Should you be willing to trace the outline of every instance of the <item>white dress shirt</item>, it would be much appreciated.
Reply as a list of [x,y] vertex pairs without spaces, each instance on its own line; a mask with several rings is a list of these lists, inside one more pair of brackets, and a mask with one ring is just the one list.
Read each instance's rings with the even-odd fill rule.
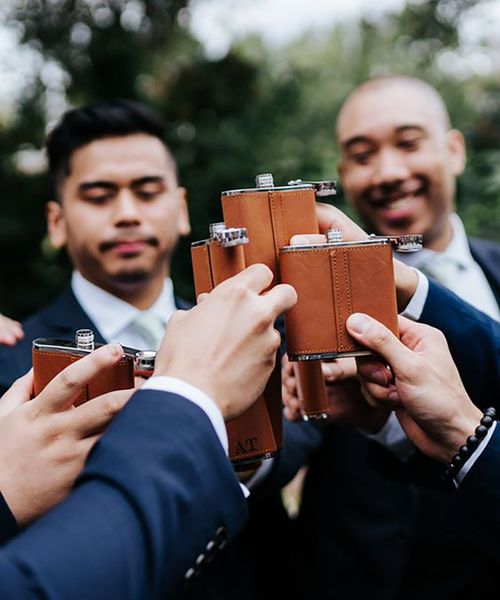
[[[74,294],[83,309],[95,324],[107,342],[116,342],[122,345],[142,350],[148,348],[148,344],[134,327],[132,323],[141,311],[137,308],[105,291],[85,279],[78,271],[73,271],[71,286]],[[172,280],[168,277],[159,296],[152,306],[145,311],[161,318],[165,326],[172,314],[177,310],[174,297]]]

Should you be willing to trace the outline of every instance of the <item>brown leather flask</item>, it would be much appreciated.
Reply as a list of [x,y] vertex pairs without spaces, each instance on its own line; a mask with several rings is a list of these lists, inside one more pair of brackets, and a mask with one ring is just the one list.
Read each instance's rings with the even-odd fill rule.
[[[94,344],[92,330],[77,330],[75,340],[67,340],[51,338],[46,339],[38,338],[33,341],[32,353],[34,384],[34,396],[38,395],[53,378],[66,367],[80,359],[102,344]],[[134,350],[124,348],[124,354],[118,363],[85,386],[80,395],[73,404],[77,406],[102,394],[121,389],[129,389],[134,387]]]
[[[281,382],[278,361],[263,394],[246,412],[226,424],[229,443],[229,456],[236,468],[243,469],[275,454],[282,444],[281,403]],[[191,251],[196,295],[205,292],[209,292],[217,285],[245,268],[244,246],[248,241],[246,228],[227,228],[223,222],[210,225],[210,238],[192,244]]]
[[354,312],[366,313],[384,324],[398,336],[397,309],[392,257],[392,245],[397,244],[399,251],[411,251],[421,249],[421,236],[402,236],[395,238],[373,236],[358,242],[342,242],[340,230],[329,230],[327,243],[315,245],[293,246],[283,247],[280,252],[281,274],[283,282],[291,284],[297,290],[298,302],[285,316],[288,353],[291,361],[325,360],[330,358],[365,355],[371,353],[357,344],[347,332],[346,319]]
[[245,259],[247,265],[258,263],[266,264],[273,272],[275,277],[273,284],[279,280],[279,249],[290,243],[290,238],[297,234],[319,233],[316,211],[316,196],[335,193],[335,184],[331,182],[321,182],[307,183],[300,180],[292,181],[286,186],[274,186],[272,174],[264,174],[256,176],[256,188],[230,190],[222,192],[221,200],[224,220],[228,227],[244,227],[248,230],[249,242],[245,248]]
[[[273,284],[280,281],[280,272],[279,252],[281,247],[289,244],[290,240],[294,235],[318,233],[319,229],[316,212],[316,199],[336,194],[336,183],[331,181],[305,182],[301,180],[290,181],[287,186],[274,186],[273,176],[269,173],[256,176],[256,188],[231,190],[223,192],[221,198],[224,217],[227,224],[233,226],[245,226],[249,232],[250,242],[245,248],[245,259],[247,265],[258,263],[266,264],[273,272],[274,276]],[[311,363],[294,369],[304,419],[326,418],[328,410],[328,401],[325,387],[322,382],[321,363]]]

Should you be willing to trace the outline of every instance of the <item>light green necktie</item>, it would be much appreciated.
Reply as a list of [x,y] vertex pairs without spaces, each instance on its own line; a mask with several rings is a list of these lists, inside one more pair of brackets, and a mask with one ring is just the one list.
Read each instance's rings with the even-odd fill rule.
[[148,350],[157,350],[159,347],[163,337],[165,329],[165,324],[164,320],[154,314],[146,312],[140,312],[132,322],[132,325],[134,329],[144,340],[146,347],[141,349]]
[[421,267],[421,271],[430,276],[447,288],[454,292],[457,292],[459,288],[457,286],[460,275],[460,264],[454,259],[446,256],[442,256],[437,259],[429,262]]

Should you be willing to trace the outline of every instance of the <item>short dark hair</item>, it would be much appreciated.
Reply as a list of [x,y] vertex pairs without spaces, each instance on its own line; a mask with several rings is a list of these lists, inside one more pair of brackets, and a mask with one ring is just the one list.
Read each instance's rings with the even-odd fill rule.
[[56,198],[60,199],[58,189],[61,182],[70,172],[70,162],[72,154],[79,148],[99,139],[124,136],[141,133],[147,134],[159,139],[164,145],[176,177],[177,171],[175,161],[165,141],[166,126],[160,115],[147,106],[139,102],[121,99],[94,103],[78,108],[67,111],[49,135],[46,144],[50,172]]

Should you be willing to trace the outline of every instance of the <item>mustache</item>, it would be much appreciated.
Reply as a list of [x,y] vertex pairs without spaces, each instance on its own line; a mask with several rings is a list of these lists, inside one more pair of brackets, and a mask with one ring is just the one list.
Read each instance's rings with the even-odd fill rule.
[[118,245],[122,243],[135,242],[142,242],[147,244],[153,247],[158,247],[160,242],[158,238],[154,236],[121,236],[113,239],[104,241],[99,244],[99,250],[104,253],[110,250]]
[[429,186],[429,182],[426,178],[420,177],[409,180],[384,183],[366,190],[365,197],[373,203],[382,204],[387,201],[395,200],[408,195],[417,195],[426,192]]

